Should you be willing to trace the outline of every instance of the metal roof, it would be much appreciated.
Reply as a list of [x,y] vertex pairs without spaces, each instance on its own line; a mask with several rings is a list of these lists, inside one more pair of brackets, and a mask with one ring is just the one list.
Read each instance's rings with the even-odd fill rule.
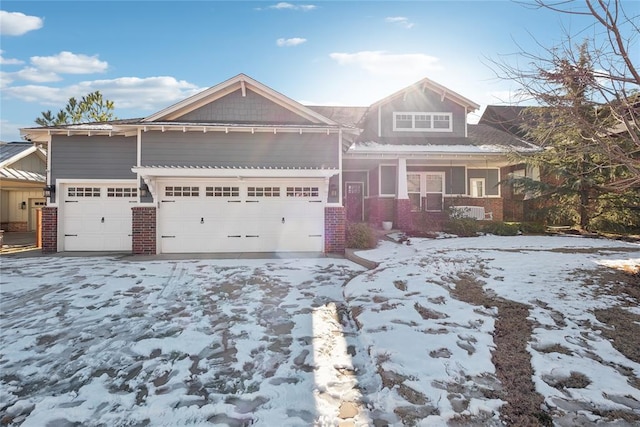
[[35,172],[25,171],[8,168],[0,168],[0,178],[5,179],[44,183],[46,179],[44,175]]
[[29,143],[17,142],[12,143],[0,143],[0,163],[7,161],[27,150],[32,148],[33,144]]

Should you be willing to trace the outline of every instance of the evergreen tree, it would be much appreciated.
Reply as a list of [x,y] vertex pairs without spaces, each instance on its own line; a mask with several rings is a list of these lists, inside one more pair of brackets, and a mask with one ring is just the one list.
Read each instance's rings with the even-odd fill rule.
[[73,96],[69,99],[67,105],[54,116],[50,110],[41,113],[41,116],[35,119],[36,123],[41,126],[58,126],[58,125],[108,121],[116,119],[113,112],[114,108],[114,102],[109,100],[105,100],[99,90],[82,97],[79,103]]

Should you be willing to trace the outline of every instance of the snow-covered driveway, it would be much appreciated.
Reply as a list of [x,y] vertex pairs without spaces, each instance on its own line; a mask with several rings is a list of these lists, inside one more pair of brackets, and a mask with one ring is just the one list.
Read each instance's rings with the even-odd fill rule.
[[617,268],[640,269],[640,245],[597,239],[516,236],[411,240],[410,245],[382,242],[377,249],[358,253],[381,264],[368,272],[347,260],[335,259],[136,261],[127,257],[74,257],[2,258],[0,285],[0,425],[41,426],[181,426],[185,425],[256,426],[503,426],[631,426],[640,423],[640,281],[615,272]]
[[[360,407],[360,388],[378,389],[375,373],[356,363],[364,359],[344,309],[342,291],[344,283],[363,270],[358,265],[338,259],[252,260],[194,260],[137,262],[115,258],[40,258],[3,258],[1,284],[0,415],[3,425],[12,423],[23,426],[212,425],[333,425],[345,418],[362,425],[369,423],[366,409]],[[366,385],[367,377],[375,383]]]

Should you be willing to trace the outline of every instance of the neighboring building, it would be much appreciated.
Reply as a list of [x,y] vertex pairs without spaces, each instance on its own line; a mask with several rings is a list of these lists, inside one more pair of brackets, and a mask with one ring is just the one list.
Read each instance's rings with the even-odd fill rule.
[[[517,138],[526,138],[526,125],[532,125],[534,118],[528,112],[527,107],[521,106],[502,106],[490,105],[485,108],[478,124],[489,126],[508,133]],[[531,216],[539,206],[533,195],[513,187],[512,185],[503,185],[503,220],[508,221],[523,221],[532,220]],[[535,180],[541,180],[540,169],[523,163],[517,163],[509,166],[503,170],[504,178],[510,177],[519,178],[528,178]]]
[[0,142],[0,229],[9,232],[19,232],[36,231],[37,219],[36,211],[45,205],[42,189],[45,183],[46,157],[45,151],[31,143],[8,143]]
[[102,123],[21,129],[25,138],[49,143],[49,174],[47,180],[54,190],[44,215],[43,251],[116,250],[138,253],[263,252],[282,251],[343,252],[345,221],[367,221],[379,227],[381,221],[392,220],[397,228],[436,227],[445,217],[449,206],[468,206],[472,215],[500,220],[504,217],[500,179],[510,165],[506,155],[513,150],[527,151],[535,148],[514,136],[489,126],[466,124],[467,114],[480,106],[426,78],[368,107],[347,107],[305,106],[242,74],[145,118]]

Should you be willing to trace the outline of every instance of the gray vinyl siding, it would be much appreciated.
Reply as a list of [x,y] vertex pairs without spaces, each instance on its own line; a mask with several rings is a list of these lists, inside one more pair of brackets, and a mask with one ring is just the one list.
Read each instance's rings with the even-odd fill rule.
[[381,194],[387,195],[391,194],[395,195],[397,186],[397,167],[389,165],[382,165],[380,169],[380,181]]
[[[405,138],[412,139],[411,144],[429,143],[424,138],[454,138],[465,137],[466,131],[466,111],[464,107],[448,99],[441,100],[441,95],[428,90],[424,93],[416,92],[409,93],[406,97],[399,96],[380,106],[380,117],[377,108],[370,110],[364,122],[364,128],[363,135],[375,139],[378,135],[378,116],[381,123],[380,129],[382,138]],[[452,132],[437,132],[393,131],[393,112],[416,112],[439,113],[452,113]]]
[[136,150],[136,137],[80,136],[53,136],[51,147],[51,171],[52,183],[57,179],[135,179],[136,175],[130,169],[136,165],[137,148]]
[[[499,196],[499,169],[468,169],[467,173],[468,179],[475,178],[485,178],[486,190],[485,188],[486,195],[491,196]],[[467,187],[470,188],[470,185]]]
[[177,121],[194,122],[235,123],[252,123],[257,124],[261,123],[294,124],[310,124],[309,121],[281,106],[248,89],[244,98],[240,90],[231,93],[213,102],[188,113],[176,119]]
[[339,168],[338,136],[325,134],[269,133],[232,132],[228,134],[221,132],[200,133],[196,132],[154,132],[142,133],[142,144],[141,165],[146,166],[189,166],[218,167],[318,167]]
[[[404,136],[413,138],[422,137],[464,137],[466,119],[465,108],[447,99],[440,101],[440,96],[429,91],[422,96],[415,93],[408,95],[406,101],[401,97],[396,98],[391,102],[382,106],[381,118],[382,128],[382,137],[400,137]],[[426,132],[404,131],[393,131],[393,112],[431,112],[452,113],[452,132]]]

